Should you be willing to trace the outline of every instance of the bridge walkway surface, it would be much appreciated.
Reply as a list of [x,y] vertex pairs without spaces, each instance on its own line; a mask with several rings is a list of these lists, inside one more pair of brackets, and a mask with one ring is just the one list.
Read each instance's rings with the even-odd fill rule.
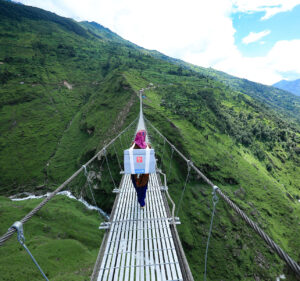
[[109,228],[103,240],[92,278],[91,280],[141,280],[148,281],[163,280],[174,281],[185,280],[181,268],[183,265],[177,254],[178,241],[174,241],[170,223],[171,223],[170,213],[168,207],[166,209],[166,198],[161,190],[160,177],[156,174],[151,174],[149,181],[146,199],[146,205],[144,209],[140,207],[137,201],[135,190],[131,181],[130,175],[124,175],[121,182],[121,187],[115,203],[115,207],[111,216]]

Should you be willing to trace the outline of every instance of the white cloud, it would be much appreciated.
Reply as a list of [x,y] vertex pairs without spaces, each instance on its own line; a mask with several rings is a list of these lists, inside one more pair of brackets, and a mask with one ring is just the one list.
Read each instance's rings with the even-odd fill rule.
[[254,32],[250,32],[247,36],[242,39],[242,41],[245,45],[246,44],[252,43],[258,41],[262,38],[268,35],[272,31],[268,30],[267,30],[260,32],[256,33]]
[[292,40],[290,41],[280,41],[276,43],[266,56],[262,57],[252,57],[250,58],[244,57],[239,53],[232,53],[231,56],[222,61],[214,66],[215,68],[239,77],[258,82],[271,85],[280,80],[290,78],[284,76],[283,73],[291,73],[300,77],[300,58],[299,54],[300,44],[300,40]]
[[[282,73],[292,71],[300,74],[300,67],[298,50],[300,49],[297,40],[291,41],[281,41],[276,44],[266,57],[244,58],[236,46],[234,39],[235,30],[232,23],[231,15],[233,11],[250,12],[265,11],[264,19],[269,18],[279,12],[290,10],[298,4],[300,0],[212,0],[208,1],[190,0],[154,0],[150,1],[142,0],[87,0],[83,1],[75,0],[18,0],[23,3],[43,8],[57,13],[61,15],[81,20],[95,21],[109,28],[124,38],[145,48],[155,49],[168,55],[185,60],[191,63],[206,67],[213,67],[231,74],[267,84],[274,83],[283,78]],[[262,32],[249,34],[244,40],[249,43],[258,40],[269,33],[268,29]]]
[[238,11],[246,13],[261,12],[265,12],[265,15],[260,19],[264,20],[268,19],[277,14],[281,12],[285,12],[290,11],[295,7],[300,4],[300,0],[233,0],[233,3],[235,7],[235,10]]

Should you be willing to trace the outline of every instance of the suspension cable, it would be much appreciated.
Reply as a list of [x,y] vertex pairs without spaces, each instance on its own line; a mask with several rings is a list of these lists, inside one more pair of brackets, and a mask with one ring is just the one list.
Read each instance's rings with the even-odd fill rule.
[[131,140],[129,135],[128,132],[126,136],[128,144],[130,147]]
[[188,171],[185,182],[184,187],[181,193],[181,196],[179,200],[178,207],[176,214],[177,217],[181,207],[181,203],[186,189],[187,183],[189,179],[191,168],[191,162],[192,161],[188,162],[187,167],[188,165]]
[[216,191],[217,187],[216,186],[213,190],[213,196],[212,200],[213,204],[213,208],[211,218],[210,226],[208,236],[206,248],[205,257],[205,266],[204,277],[204,281],[206,281],[207,269],[207,265],[208,249],[211,235],[212,231],[213,222],[215,213],[216,206],[218,202],[219,199],[217,195],[216,196]]
[[123,143],[121,135],[119,139],[121,144],[121,148],[123,151],[124,148]]
[[[81,173],[84,167],[80,167],[77,171],[62,184],[54,191],[50,194],[36,207],[24,217],[22,218],[20,222],[24,224],[25,223],[34,215],[45,205],[59,192]],[[121,132],[105,146],[98,152],[87,162],[84,164],[86,167],[93,161],[107,148],[113,143],[125,132],[138,120],[138,117],[131,123]],[[0,238],[0,246],[1,246],[16,232],[16,228],[11,228],[1,237]]]
[[[300,277],[300,266],[271,239],[258,225],[254,222],[235,204],[216,186],[211,182],[192,162],[191,166],[198,175],[209,185],[213,188],[217,187],[216,191],[227,204],[236,211],[237,214],[261,237],[275,252],[282,260],[286,262],[291,269]],[[174,148],[174,149],[181,157],[183,159],[187,162],[189,161],[188,158],[183,155],[169,140],[152,125],[150,121],[144,118],[149,124],[170,146]]]
[[92,191],[91,181],[90,177],[89,177],[87,169],[85,165],[83,165],[84,170],[84,174],[87,180],[88,186],[93,200],[94,204],[97,208],[98,213],[101,218],[104,217],[106,221],[109,221],[109,217],[107,215],[100,211],[100,209],[95,199],[93,189]]
[[174,147],[172,145],[171,152],[170,160],[169,164],[168,177],[170,177],[171,168],[171,164],[173,156],[174,151]]
[[17,237],[18,241],[23,247],[29,255],[32,260],[44,278],[45,280],[49,281],[48,279],[39,265],[32,254],[31,253],[25,244],[25,238],[23,229],[23,225],[22,222],[17,221],[9,228],[11,229],[15,229],[17,232]]
[[113,146],[114,150],[117,160],[120,170],[121,172],[122,170],[122,168],[120,162],[119,157],[116,150],[115,144],[113,142]]
[[165,146],[166,141],[164,138],[163,150],[161,160],[161,170],[163,167],[163,160],[164,156]]
[[117,187],[113,178],[112,175],[108,161],[107,154],[106,150],[104,153],[107,165],[111,179],[113,183],[115,189],[117,189]]

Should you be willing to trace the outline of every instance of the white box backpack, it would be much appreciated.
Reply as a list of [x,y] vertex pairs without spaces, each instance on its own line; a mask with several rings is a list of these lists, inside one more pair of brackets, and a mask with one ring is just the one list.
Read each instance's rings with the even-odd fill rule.
[[155,154],[154,149],[150,149],[148,146],[144,149],[134,149],[132,148],[136,145],[134,144],[130,148],[124,151],[124,173],[127,174],[142,174],[155,173],[156,171],[156,165]]

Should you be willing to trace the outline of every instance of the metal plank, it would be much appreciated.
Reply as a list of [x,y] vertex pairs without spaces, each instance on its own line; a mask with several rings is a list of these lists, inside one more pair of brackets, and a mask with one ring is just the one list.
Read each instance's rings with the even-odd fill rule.
[[[135,222],[131,221],[128,228],[126,230],[128,233],[127,241],[128,247],[128,251],[126,255],[126,262],[125,277],[125,281],[128,281],[129,279],[130,268],[129,267],[132,254],[133,245],[132,241],[133,235],[133,231],[129,231],[129,229],[132,229],[134,225],[134,223]],[[130,215],[133,219],[135,215],[135,213],[137,210],[137,205],[135,202],[136,198],[134,193],[132,193],[131,202],[133,209],[132,207],[132,211],[130,214]],[[132,189],[134,188],[132,184],[131,182],[130,189]]]
[[[148,236],[147,221],[143,220],[143,224],[144,238],[145,238],[144,241],[144,261],[146,266],[145,271],[145,277],[146,281],[150,281],[150,274],[149,267],[146,265],[150,263],[149,260],[149,245]],[[147,211],[147,207],[145,207],[143,211],[144,217],[144,219],[148,217],[149,215],[149,213]],[[147,197],[147,193],[146,195],[146,202],[145,200],[146,205],[150,205],[148,203]]]
[[[99,281],[103,280],[104,270],[100,269],[102,268],[105,268],[107,257],[107,253],[108,253],[112,243],[110,243],[110,242],[115,235],[115,232],[111,232],[109,229],[109,231],[106,248],[104,254],[103,259],[101,263],[99,272],[98,276],[97,281]],[[122,198],[124,195],[125,194],[120,194],[118,205],[116,208],[116,210],[113,218],[111,219],[114,220],[115,218],[119,218],[120,214],[120,211],[123,203]],[[126,180],[127,175],[122,176],[124,177],[123,183],[123,185]],[[117,226],[113,225],[111,229],[112,231]]]
[[[122,273],[119,274],[123,276],[123,275],[125,267],[124,268],[125,258],[124,251],[127,251],[128,243],[128,232],[125,230],[129,227],[130,219],[130,213],[125,213],[125,210],[130,209],[131,211],[134,206],[132,203],[133,203],[133,194],[128,193],[128,196],[124,198],[128,203],[124,205],[124,207],[122,211],[124,215],[124,220],[126,220],[126,224],[119,224],[119,225],[121,233],[119,252],[120,250],[121,254],[122,255],[118,254],[118,258],[117,263],[118,265],[121,261],[121,257],[122,259],[122,264],[120,265]],[[126,190],[130,189],[131,187],[131,179],[132,178],[128,177],[128,181],[126,186]],[[114,280],[123,280],[119,277],[118,279],[114,278]],[[118,269],[116,269],[116,274],[118,271]],[[118,277],[117,274],[116,277]]]
[[[140,261],[141,253],[140,254],[142,240],[141,235],[142,230],[137,230],[137,248],[137,252],[135,252],[136,262],[137,267],[136,268],[136,273],[135,280],[138,281],[140,280],[140,265],[141,265]],[[140,207],[138,207],[138,217],[137,228],[141,228],[141,220],[140,222],[141,216]]]
[[[166,280],[165,271],[164,264],[163,266],[164,261],[163,259],[163,255],[161,251],[156,251],[155,254],[155,263],[160,265],[159,267],[160,271],[156,273],[159,273],[161,280]],[[155,212],[156,213],[153,213],[154,218],[156,218],[159,216],[155,207],[156,201],[155,203],[155,198],[153,197],[153,193],[150,193],[149,196],[151,207]],[[156,238],[160,237],[159,231],[158,229],[159,227],[156,220],[152,220],[154,221],[151,221],[151,225],[155,227],[153,234],[154,238]],[[161,243],[160,244],[161,239],[154,239],[153,242],[155,249],[162,248]],[[151,185],[152,185],[152,180],[150,176],[149,180]]]
[[[130,272],[130,281],[134,281],[135,279],[135,266],[136,258],[135,253],[136,255],[137,240],[137,236],[136,238],[137,233],[136,229],[138,228],[137,226],[137,222],[135,221],[133,222],[135,230],[134,232],[133,230],[133,234],[132,243],[133,243],[131,255]],[[137,218],[138,212],[138,205],[136,197],[136,194],[135,197],[135,201],[133,201],[135,205],[135,216],[133,217]]]
[[[178,259],[177,253],[176,252],[174,243],[173,238],[168,240],[169,244],[168,248],[173,248],[173,250],[168,250],[170,256],[171,254],[172,258],[172,259],[175,263],[172,267],[176,267],[176,277],[174,277],[174,279],[179,278],[177,279],[182,279],[182,274]],[[170,225],[168,223],[168,227],[165,230],[165,235],[168,236],[172,236],[171,233]],[[164,205],[162,205],[163,207],[163,213],[162,215],[166,216],[167,214]],[[160,196],[163,201],[162,196],[160,191]],[[156,177],[157,182],[158,184],[157,174]]]
[[[123,253],[131,253],[131,251],[129,250],[127,251],[122,251],[120,252],[119,250],[118,254]],[[149,250],[151,249],[147,250],[148,251],[144,250],[144,252],[149,252],[147,253],[154,252],[154,250]],[[165,251],[166,249],[157,249],[157,251]],[[172,250],[176,248],[166,248],[168,249],[166,250]],[[146,239],[146,238],[143,240],[147,241],[148,240],[150,239],[148,237],[147,240]],[[113,254],[109,254],[107,255],[111,255]],[[131,242],[128,240],[127,240],[127,241]]]
[[[126,228],[126,231],[131,232],[136,231],[137,229],[137,227],[136,229],[133,225],[132,228]],[[142,228],[142,227],[139,229],[145,229],[149,230],[150,229],[155,229],[151,227],[146,227]],[[121,229],[122,229],[124,228],[125,230],[125,226],[124,225],[120,225]],[[150,220],[146,220],[145,223],[152,221]],[[170,226],[164,226],[166,227],[161,227],[163,228],[167,228]],[[129,221],[132,222],[138,222],[135,220],[133,221]],[[112,231],[110,232],[116,232],[116,230]],[[166,225],[168,225],[167,223]]]
[[182,280],[182,276],[170,228],[169,222],[165,208],[158,179],[156,174],[150,174],[149,183],[146,198],[146,208],[141,209],[137,201],[137,196],[131,181],[130,175],[124,175],[123,183],[120,189],[119,199],[113,219],[112,219],[105,251],[97,280],[109,280],[130,281]]
[[[176,262],[173,256],[173,253],[171,249],[170,251],[171,245],[171,241],[169,241],[174,239],[165,239],[166,247],[168,249],[166,252],[169,258],[170,263],[171,261],[170,268],[170,273],[169,278],[173,280],[176,279],[178,279],[178,275],[175,267],[173,263]],[[160,225],[162,226],[160,230],[162,235],[168,236],[166,235],[170,234],[167,232],[170,231],[170,227],[168,222],[166,226],[166,222],[162,221],[158,223],[162,224]],[[159,192],[158,190],[158,194],[157,194],[159,198],[161,203],[158,207],[160,208],[162,217],[163,216],[167,216],[165,208],[163,204],[163,201],[160,190]],[[158,184],[157,174],[156,176],[155,174],[154,179],[155,183]]]
[[[149,264],[147,265],[135,265],[135,267],[141,267],[144,266],[142,267],[148,266],[149,267],[153,265],[156,265],[154,264]],[[107,268],[103,268],[106,269],[111,269],[111,268],[115,269],[117,267],[109,267]],[[171,264],[169,263],[159,263],[161,264],[157,264],[160,265]],[[170,281],[172,280],[167,280]]]
[[[166,272],[166,280],[170,280],[171,276],[171,272],[170,267],[168,264],[170,262],[169,259],[165,249],[165,251],[159,252],[159,253],[165,264],[164,268]],[[162,217],[161,210],[159,207],[162,203],[159,197],[157,192],[152,194],[154,201],[154,207],[157,212],[158,217]],[[161,220],[157,220],[156,222],[158,226],[158,232],[160,236],[163,236],[164,235],[161,229]],[[160,239],[159,242],[160,247],[164,249],[168,248],[166,246],[165,239]],[[151,175],[151,180],[153,185],[155,185],[154,180],[154,175]]]
[[[144,230],[139,231],[141,232],[141,245],[140,262],[141,265],[140,276],[141,281],[144,281],[144,261],[145,257],[144,252],[144,241],[145,243],[144,236]],[[140,208],[141,220],[141,226],[143,229],[144,225],[144,221],[142,220],[144,217],[145,210]]]
[[[104,280],[112,281],[113,277],[115,273],[116,261],[116,253],[117,253],[120,246],[122,236],[121,238],[121,234],[122,234],[119,223],[118,225],[117,223],[116,226],[119,231],[117,232],[116,233],[116,239],[119,240],[115,242],[117,243],[112,244],[111,248],[109,253],[114,253],[113,255],[109,255],[107,260],[108,266],[110,267],[110,271],[106,271],[106,273],[104,276]],[[127,207],[128,202],[127,197],[128,199],[128,193],[125,193],[123,197],[122,198],[123,201],[122,204],[121,212],[119,220],[121,220],[125,219],[123,210]],[[124,188],[126,188],[128,184],[128,176],[127,179],[125,183]],[[108,272],[109,274],[107,278],[107,276]],[[116,269],[117,271],[119,270],[117,269]]]
[[[126,228],[130,222],[130,212],[125,213],[124,211],[127,209],[131,209],[132,207],[132,193],[127,193],[127,196],[123,199],[128,202],[128,205],[125,205],[125,209],[123,209],[124,217],[124,221],[126,221],[125,226],[124,228],[120,227],[120,229],[119,229],[121,233],[120,237],[119,246],[118,250],[114,253],[117,258],[115,266],[116,266],[116,269],[113,275],[114,276],[114,280],[121,280],[123,279],[124,269],[124,264],[125,260],[124,256],[125,256],[124,252],[126,252],[128,244],[127,241],[128,233],[126,230]],[[130,178],[128,183],[127,181],[127,187],[126,185],[127,190],[130,185]],[[111,280],[110,278],[109,281]]]
[[[173,256],[173,253],[171,249],[171,240],[173,241],[173,237],[172,239],[166,239],[166,247],[168,248],[167,253],[168,253],[170,262],[176,262]],[[170,227],[169,223],[166,224],[165,222],[161,222],[162,226],[161,230],[164,234],[166,236],[171,235],[171,233],[167,233],[170,231]],[[172,274],[171,278],[174,279],[178,279],[178,276],[174,264],[172,264],[170,265]],[[166,212],[164,205],[161,205],[162,213],[162,215],[166,216],[167,215]],[[163,204],[163,200],[160,192],[159,195],[161,199],[162,204]],[[157,179],[157,175],[156,177],[156,181],[158,181]],[[165,227],[163,227],[163,226],[167,226]],[[178,263],[178,260],[177,261]]]
[[[153,227],[153,221],[150,221],[149,219],[148,223],[150,230],[150,237],[153,239],[149,239],[149,244],[152,249],[153,249],[152,257],[152,261],[153,266],[151,267],[153,273],[153,268],[155,269],[154,273],[153,280],[161,280],[161,274],[160,267],[157,263],[159,259],[158,258],[158,254],[156,250],[157,249],[157,245],[155,235],[155,231]],[[147,206],[146,206],[149,211],[149,217],[154,219],[155,213],[153,209],[153,206],[151,198],[149,194],[147,194],[148,197],[147,202]],[[151,183],[149,180],[149,185],[150,187]]]
[[[157,240],[170,238],[171,240],[172,236],[166,236],[160,237],[162,236],[154,237],[153,236],[151,237],[146,239],[149,240]],[[135,238],[136,239],[132,239],[132,241],[136,241],[137,242],[138,240],[142,240],[141,239]],[[113,240],[115,241],[111,241],[110,243],[113,243],[119,240]],[[160,229],[157,227],[155,228],[153,229]],[[143,239],[144,241],[146,238]],[[142,228],[139,229],[142,230]],[[130,241],[129,239],[128,241]]]
[[[145,240],[147,243],[148,247],[149,255],[148,254],[149,259],[147,263],[148,264],[152,264],[154,263],[153,252],[152,241],[149,241],[148,238],[152,237],[152,231],[149,219],[146,223],[145,228],[145,230],[147,234],[145,238]],[[150,267],[151,276],[149,272],[149,277],[147,274],[146,280],[149,281],[153,280],[154,281],[156,280],[155,275],[155,267],[153,266]],[[147,199],[146,205],[147,215],[148,219],[153,213],[153,212],[154,211],[150,210],[150,202],[148,198]],[[148,196],[148,195],[149,194],[145,195]],[[148,191],[147,192],[148,194]]]
[[[121,219],[123,206],[125,201],[124,200],[125,192],[123,195],[122,193],[119,200],[118,209],[112,221]],[[108,246],[106,250],[106,254],[109,253],[111,253],[114,247],[115,243],[110,243],[110,240],[114,241],[118,240],[116,238],[118,234],[118,232],[110,232],[110,236],[108,240]],[[111,259],[111,255],[105,255],[106,259],[103,259],[103,261],[101,265],[101,268],[106,268],[111,265],[110,264]],[[107,280],[107,276],[110,270],[106,269],[104,271],[102,270],[99,271],[102,272],[102,276],[99,273],[98,281],[103,280]],[[128,181],[128,175],[125,175],[125,177],[122,188],[124,188],[126,185]],[[113,224],[111,229],[113,230],[117,230],[118,229],[118,225],[117,224]]]

